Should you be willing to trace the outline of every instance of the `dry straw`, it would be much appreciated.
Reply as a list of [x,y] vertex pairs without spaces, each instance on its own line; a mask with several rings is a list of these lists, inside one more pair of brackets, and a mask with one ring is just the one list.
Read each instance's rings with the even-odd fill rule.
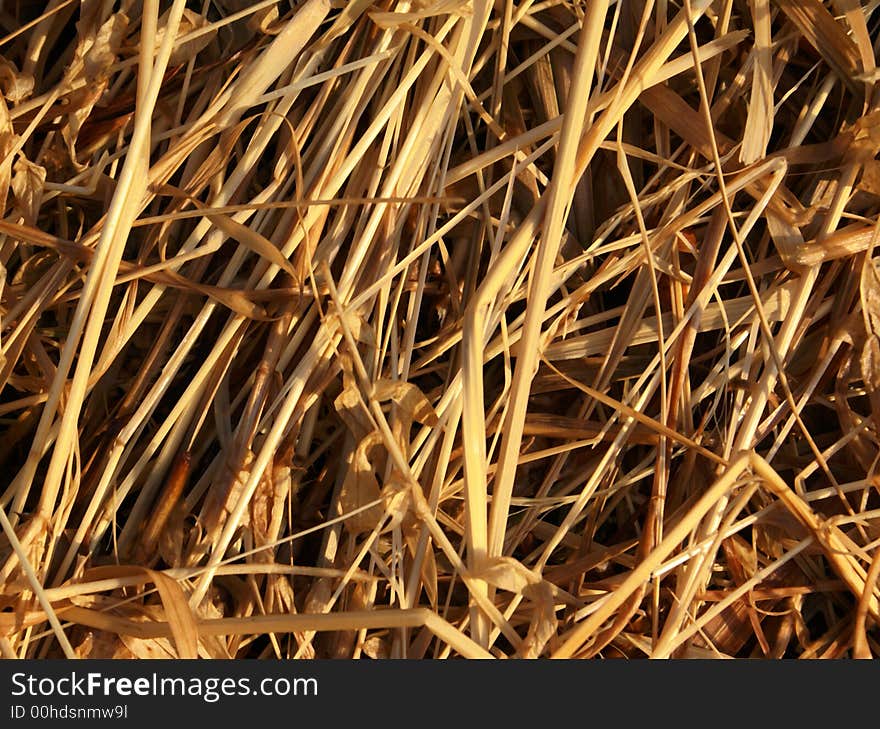
[[880,222],[880,98],[877,93],[878,3],[853,0],[619,0],[269,1],[55,0],[14,3],[0,14],[0,646],[3,657],[495,657],[872,657],[880,654],[880,457]]

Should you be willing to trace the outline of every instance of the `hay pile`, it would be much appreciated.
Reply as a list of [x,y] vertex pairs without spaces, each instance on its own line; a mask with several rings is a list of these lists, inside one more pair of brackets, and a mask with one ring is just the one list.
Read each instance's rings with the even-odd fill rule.
[[874,264],[880,184],[880,111],[875,60],[880,3],[851,0],[432,0],[337,1],[19,0],[0,12],[0,506],[0,648],[6,657],[280,657],[869,657],[879,652],[880,270]]

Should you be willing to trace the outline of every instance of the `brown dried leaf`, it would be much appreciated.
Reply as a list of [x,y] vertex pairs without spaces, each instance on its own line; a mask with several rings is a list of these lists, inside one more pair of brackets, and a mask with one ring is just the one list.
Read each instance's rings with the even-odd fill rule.
[[527,635],[519,651],[524,658],[535,658],[541,655],[548,641],[556,634],[558,622],[556,618],[551,585],[543,579],[539,573],[526,567],[516,559],[509,557],[494,557],[487,561],[486,566],[480,571],[478,576],[497,588],[522,595],[528,599],[532,605],[532,615]]
[[[208,21],[199,14],[189,9],[184,9],[176,36],[176,40],[168,64],[172,67],[184,64],[196,57],[198,53],[210,44],[214,37],[213,32],[203,34],[184,42],[179,42],[181,38],[208,25]],[[166,32],[171,9],[169,8],[159,19],[157,26],[156,41],[156,50],[160,47]]]
[[[197,620],[189,606],[187,597],[179,583],[174,579],[161,572],[135,565],[110,565],[91,569],[84,576],[88,579],[111,579],[119,577],[145,576],[144,582],[151,582],[156,586],[162,605],[143,605],[136,608],[137,612],[127,617],[139,622],[150,621],[167,621],[177,648],[177,652],[171,651],[174,657],[198,658],[199,629]],[[121,617],[79,609],[80,616],[88,613],[101,618],[102,624],[96,627],[112,630],[122,625]],[[124,636],[126,631],[119,629],[118,633]]]
[[381,492],[385,514],[391,518],[385,530],[398,527],[411,512],[412,505],[409,485],[401,479],[392,477],[384,487]]
[[119,636],[122,643],[126,649],[131,652],[132,656],[139,659],[170,659],[179,658],[170,640],[166,638],[155,638],[143,639],[124,634]]
[[46,171],[44,167],[33,163],[20,154],[13,168],[13,175],[11,181],[11,186],[18,205],[21,211],[25,224],[35,226],[36,224],[42,202],[46,177]]
[[268,469],[260,480],[248,505],[250,513],[250,525],[253,533],[255,546],[264,546],[267,542],[271,506],[274,495],[274,490],[271,479],[267,478]]
[[322,613],[327,612],[333,592],[331,581],[327,578],[319,578],[313,585],[306,597],[303,612],[310,613]]
[[875,259],[867,258],[863,266],[861,280],[861,299],[863,319],[865,324],[866,338],[862,348],[860,361],[863,380],[870,399],[875,422],[880,424],[880,276]]
[[78,46],[74,61],[80,60],[82,65],[82,72],[84,79],[89,82],[105,78],[108,74],[112,65],[116,63],[118,54],[128,28],[129,20],[125,14],[120,12],[112,15],[100,28],[94,38],[90,39],[86,37]]
[[14,63],[1,56],[0,57],[0,89],[7,100],[13,103],[18,103],[30,97],[33,91],[34,85],[34,79],[32,75],[20,73]]
[[864,163],[861,177],[857,187],[862,191],[880,197],[880,161],[876,160],[872,158]]
[[346,355],[342,355],[340,359],[343,371],[343,390],[336,398],[334,402],[335,408],[353,436],[356,442],[360,442],[373,430],[374,426],[372,419],[361,396],[352,372],[350,358]]
[[529,586],[524,593],[530,600],[533,606],[533,613],[527,635],[520,649],[521,655],[525,658],[537,658],[542,654],[546,646],[557,634],[558,624],[555,611],[552,589],[549,583],[542,581],[541,583]]
[[[349,330],[356,341],[366,345],[370,348],[375,348],[376,344],[376,337],[374,329],[361,313],[356,311],[346,310],[341,317],[338,311],[331,312],[325,319],[327,327],[331,330],[335,328],[341,331],[344,322],[345,327]],[[323,282],[319,275],[316,280],[320,286]]]
[[288,273],[294,280],[298,280],[297,272],[290,262],[273,243],[257,232],[238,222],[228,216],[220,214],[212,214],[206,210],[206,217],[227,235],[250,250]]
[[434,426],[439,422],[435,410],[419,388],[415,385],[409,382],[382,379],[376,382],[373,389],[373,397],[380,402],[392,400],[413,420],[428,426]]
[[[199,656],[203,658],[224,660],[233,658],[229,650],[225,636],[219,635],[199,635]],[[213,620],[225,617],[223,610],[211,601],[205,600],[198,608],[199,620]],[[285,612],[295,612],[294,608]]]
[[[286,515],[288,498],[295,497],[298,484],[292,477],[292,469],[285,463],[274,467],[272,473],[273,494],[267,531],[267,539],[273,540],[280,534],[283,522]],[[268,562],[273,559],[271,551],[264,551],[260,553]]]
[[68,94],[66,101],[68,107],[67,122],[62,129],[62,137],[66,143],[71,160],[76,167],[81,168],[76,158],[75,145],[81,127],[108,86],[110,69],[117,60],[117,55],[128,28],[128,17],[122,13],[115,13],[96,32],[89,28],[90,23],[84,18],[77,23],[78,41],[73,60],[68,67],[64,77],[59,86],[60,92]]
[[432,426],[437,425],[438,419],[434,409],[418,387],[408,382],[385,380],[379,380],[374,384],[372,394],[375,399],[380,402],[391,400],[396,406],[393,411],[392,428],[396,440],[405,454],[409,454],[410,448],[410,437],[413,421]]
[[263,9],[252,14],[246,24],[247,28],[252,31],[267,35],[276,35],[282,29],[278,23],[279,15],[277,4]]
[[9,154],[20,138],[14,132],[11,120],[5,100],[0,97],[0,215],[4,215],[8,193],[10,187],[12,175],[12,158]]
[[198,657],[198,640],[199,630],[197,621],[189,605],[187,598],[180,585],[177,581],[160,572],[153,570],[146,570],[158,589],[167,622],[172,633],[179,657],[193,659]]
[[180,504],[176,504],[172,509],[158,537],[158,553],[167,565],[181,564],[184,547],[184,541],[187,530],[185,523],[185,515]]
[[361,648],[363,653],[370,658],[377,659],[386,659],[390,657],[390,651],[386,640],[383,636],[374,635],[365,640]]
[[531,585],[541,584],[542,578],[538,573],[525,567],[521,562],[511,557],[502,557],[488,559],[484,568],[479,573],[479,578],[500,589],[509,591],[520,595]]
[[[374,465],[371,459],[376,457],[376,452],[382,444],[381,434],[373,433],[362,440],[352,453],[340,494],[340,504],[344,513],[353,511],[381,498],[381,492],[374,470]],[[346,527],[356,534],[372,530],[383,516],[383,508],[380,503],[375,506],[359,513],[345,521]]]
[[[222,479],[215,488],[209,491],[202,508],[199,520],[205,530],[201,542],[206,545],[216,538],[240,495],[243,484],[248,478],[253,457],[253,452],[248,449],[240,456],[237,465],[227,461]],[[242,516],[242,523],[246,524],[250,514],[245,510]]]
[[739,585],[747,581],[758,571],[757,554],[753,546],[740,537],[734,536],[724,540],[721,545],[724,551],[734,577]]
[[864,164],[871,164],[880,149],[880,109],[864,115],[855,121],[851,130],[852,140],[850,146],[850,155]]
[[81,642],[76,646],[75,651],[78,658],[85,659],[109,659],[118,658],[129,659],[134,657],[131,651],[124,645],[119,636],[105,631],[95,630],[87,630]]

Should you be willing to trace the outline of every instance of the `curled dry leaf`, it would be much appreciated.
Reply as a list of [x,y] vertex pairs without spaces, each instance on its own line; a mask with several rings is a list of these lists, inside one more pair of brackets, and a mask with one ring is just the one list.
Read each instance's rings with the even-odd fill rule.
[[[233,512],[236,504],[242,492],[243,486],[247,481],[253,459],[253,452],[248,449],[242,455],[238,467],[226,465],[224,471],[225,487],[218,487],[212,490],[206,499],[201,511],[200,519],[206,531],[203,537],[203,542],[208,543],[216,537],[226,520],[229,514]],[[250,514],[246,509],[243,515],[246,524]]]
[[374,659],[386,659],[390,657],[390,651],[386,639],[381,636],[375,635],[367,638],[362,645],[361,649],[364,655]]
[[279,13],[277,5],[272,5],[256,12],[251,15],[247,22],[248,29],[258,32],[264,35],[277,35],[281,28],[278,22],[279,18]]
[[551,585],[543,579],[539,573],[526,567],[519,561],[510,557],[494,557],[487,560],[484,567],[476,575],[497,588],[521,595],[530,601],[532,608],[532,614],[527,635],[520,650],[523,658],[535,658],[541,655],[550,639],[556,635],[557,621]]
[[860,291],[866,336],[863,344],[860,361],[863,380],[870,398],[876,428],[880,428],[880,272],[878,272],[876,259],[867,257],[863,266]]
[[861,177],[858,184],[858,188],[863,191],[875,196],[880,197],[880,161],[876,160],[872,158],[864,162]]
[[[382,494],[376,476],[377,466],[373,460],[383,457],[382,438],[379,433],[374,432],[363,439],[352,452],[346,475],[341,488],[340,505],[344,513],[352,512],[372,502],[380,500]],[[355,533],[368,532],[374,528],[383,515],[383,507],[380,503],[353,516],[345,521],[346,527]]]
[[[161,637],[145,639],[123,634],[120,639],[125,648],[130,652],[131,657],[144,660],[161,660],[174,659],[179,657],[170,639]],[[121,657],[118,652],[112,657],[117,658]]]
[[396,406],[393,412],[392,427],[396,440],[405,454],[410,452],[410,433],[413,422],[417,422],[429,426],[435,426],[438,421],[436,413],[430,403],[419,388],[412,383],[382,379],[374,383],[372,395],[378,402],[392,401]]
[[95,31],[91,29],[88,20],[84,18],[77,24],[80,34],[73,60],[67,69],[60,86],[60,91],[66,95],[65,102],[67,121],[62,128],[62,136],[66,143],[72,163],[79,168],[75,149],[77,137],[82,126],[108,87],[110,70],[116,61],[128,28],[129,20],[124,13],[115,13]]
[[[169,66],[174,67],[191,61],[205,48],[211,43],[215,36],[214,32],[205,32],[183,42],[179,40],[190,34],[194,34],[207,26],[209,22],[198,13],[188,9],[184,9],[175,38],[175,43],[169,61]],[[168,19],[171,11],[170,7],[159,19],[157,26],[156,39],[155,45],[157,50],[161,45],[167,32]]]
[[433,407],[419,388],[414,383],[381,379],[376,381],[373,387],[373,396],[380,402],[391,400],[401,409],[411,422],[415,421],[430,426],[436,425],[438,421],[437,415]]
[[272,512],[275,507],[275,487],[272,476],[275,469],[269,468],[259,482],[248,506],[249,514],[249,523],[254,539],[255,546],[264,546],[270,538],[270,525],[272,518]]
[[30,97],[33,92],[34,86],[34,80],[33,76],[19,72],[14,63],[0,55],[0,88],[6,100],[15,104],[20,102]]
[[409,485],[396,472],[382,489],[381,494],[385,514],[390,518],[386,529],[395,528],[401,525],[406,517],[412,513],[412,505]]
[[10,153],[19,141],[19,137],[15,134],[5,99],[0,98],[0,211],[4,211],[5,209],[11,182],[13,159]]
[[[366,320],[363,313],[352,310],[345,310],[342,316],[335,310],[328,313],[326,320],[328,329],[332,331],[343,331],[343,326],[349,330],[356,342],[366,345],[371,348],[376,346],[375,330]],[[316,277],[319,287],[323,283],[320,277]]]
[[237,241],[258,255],[263,257],[289,274],[295,281],[298,277],[297,273],[293,266],[274,244],[263,236],[244,225],[225,215],[206,212],[206,217],[231,238]]
[[13,167],[13,173],[11,185],[16,201],[24,219],[25,224],[35,226],[39,215],[44,193],[44,186],[46,179],[46,172],[45,168],[30,161],[20,153]]
[[361,442],[370,433],[374,431],[374,424],[361,395],[352,372],[350,358],[344,355],[341,359],[343,372],[343,389],[334,401],[335,409],[348,428],[356,442]]
[[850,154],[856,159],[863,162],[869,162],[873,160],[880,148],[880,109],[868,113],[857,119],[851,130],[852,140],[850,147]]

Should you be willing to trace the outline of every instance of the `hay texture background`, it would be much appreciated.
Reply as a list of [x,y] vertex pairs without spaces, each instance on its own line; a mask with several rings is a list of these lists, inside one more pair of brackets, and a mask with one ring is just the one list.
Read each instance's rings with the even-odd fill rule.
[[0,13],[0,649],[5,657],[471,657],[872,657],[879,652],[880,269],[875,264],[880,187],[877,0],[306,0],[299,2],[212,0],[13,0]]

